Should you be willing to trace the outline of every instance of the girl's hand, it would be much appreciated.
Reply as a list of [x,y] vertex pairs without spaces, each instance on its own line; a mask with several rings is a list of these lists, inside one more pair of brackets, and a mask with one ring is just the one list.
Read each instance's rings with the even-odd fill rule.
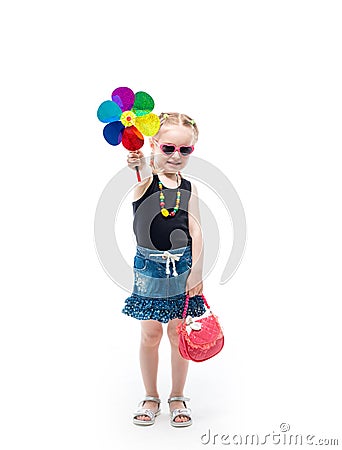
[[202,295],[203,293],[203,282],[200,277],[197,276],[191,272],[190,273],[187,279],[186,286],[186,294],[188,294],[190,298],[196,295]]
[[146,165],[143,152],[141,150],[138,150],[134,151],[129,151],[127,157],[128,167],[134,170],[137,165],[139,169],[140,169]]

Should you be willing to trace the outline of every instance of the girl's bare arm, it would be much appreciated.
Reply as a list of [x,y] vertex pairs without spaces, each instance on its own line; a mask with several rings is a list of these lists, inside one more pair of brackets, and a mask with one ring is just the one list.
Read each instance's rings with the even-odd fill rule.
[[193,182],[192,184],[192,191],[189,202],[188,210],[189,226],[189,230],[192,240],[192,267],[187,282],[187,289],[189,289],[189,296],[200,295],[203,289],[202,277],[203,275],[203,257],[204,253],[203,248],[203,241],[200,217],[200,214],[197,188]]

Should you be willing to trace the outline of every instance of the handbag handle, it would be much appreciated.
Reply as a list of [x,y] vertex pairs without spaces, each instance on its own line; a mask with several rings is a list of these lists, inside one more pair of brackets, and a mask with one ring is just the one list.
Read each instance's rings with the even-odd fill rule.
[[[182,317],[185,321],[187,310],[188,310],[189,298],[189,294],[186,294],[185,304]],[[201,296],[203,300],[206,307],[210,310],[210,306],[209,306],[205,297],[204,294],[201,294]]]

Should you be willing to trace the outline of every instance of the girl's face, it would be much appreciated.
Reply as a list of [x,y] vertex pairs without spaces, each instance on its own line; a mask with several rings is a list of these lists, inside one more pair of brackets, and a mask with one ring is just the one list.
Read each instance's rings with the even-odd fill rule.
[[173,125],[168,127],[164,125],[161,129],[157,139],[152,138],[151,143],[152,150],[154,157],[154,167],[158,172],[171,173],[175,173],[182,170],[187,164],[190,156],[184,156],[177,150],[171,155],[166,155],[160,148],[160,144],[173,144],[177,147],[194,145],[194,134],[192,128],[181,125]]

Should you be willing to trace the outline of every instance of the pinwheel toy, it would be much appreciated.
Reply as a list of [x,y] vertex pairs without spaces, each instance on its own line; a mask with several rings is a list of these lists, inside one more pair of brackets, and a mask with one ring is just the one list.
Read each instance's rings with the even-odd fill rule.
[[[142,91],[135,93],[128,87],[119,87],[112,92],[112,100],[105,101],[98,107],[97,116],[100,121],[107,124],[103,130],[103,136],[108,143],[114,146],[119,145],[121,142],[125,148],[130,151],[134,151],[140,149],[144,143],[144,136],[152,136],[156,134],[160,127],[160,121],[158,116],[151,112],[154,107],[154,101],[150,95]],[[139,183],[141,179],[138,166],[135,166]]]

